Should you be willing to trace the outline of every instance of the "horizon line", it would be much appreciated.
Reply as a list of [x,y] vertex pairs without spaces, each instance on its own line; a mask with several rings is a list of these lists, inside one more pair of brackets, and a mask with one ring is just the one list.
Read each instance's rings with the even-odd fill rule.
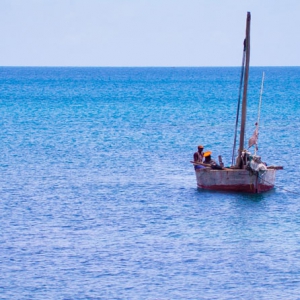
[[[238,68],[242,67],[240,66],[146,66],[148,65],[142,66],[125,66],[127,65],[121,66],[76,66],[71,65],[67,66],[59,65],[6,65],[1,66],[0,64],[0,68],[31,68]],[[285,68],[292,67],[290,68],[296,67],[300,67],[300,65],[281,65],[273,66],[261,65],[263,66],[257,65],[259,66],[250,66],[250,68],[273,68],[281,67]]]

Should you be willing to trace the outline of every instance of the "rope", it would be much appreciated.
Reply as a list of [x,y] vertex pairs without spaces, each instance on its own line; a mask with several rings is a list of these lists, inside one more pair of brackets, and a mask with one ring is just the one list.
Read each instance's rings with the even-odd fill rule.
[[[299,192],[295,192],[284,188],[277,185],[274,185],[274,187],[278,188],[287,192],[292,193],[298,195],[300,195],[300,194]],[[258,178],[259,178],[265,182],[266,183],[272,185],[272,184],[273,183],[269,182],[262,177],[258,174]]]
[[270,182],[269,182],[266,180],[261,176],[260,176],[258,171],[256,171],[251,168],[249,168],[248,171],[249,171],[249,175],[251,176],[255,175],[264,182],[270,185],[273,185],[275,187],[285,191],[291,193],[298,195],[300,195],[300,193],[299,192],[295,192],[281,187]]
[[238,102],[236,118],[235,130],[234,141],[232,156],[232,165],[235,165],[234,160],[235,151],[236,147],[236,143],[237,131],[239,115],[241,98],[241,94],[243,81],[244,76],[245,64],[246,45],[246,39],[244,39],[244,45],[242,62],[241,73],[239,91]]

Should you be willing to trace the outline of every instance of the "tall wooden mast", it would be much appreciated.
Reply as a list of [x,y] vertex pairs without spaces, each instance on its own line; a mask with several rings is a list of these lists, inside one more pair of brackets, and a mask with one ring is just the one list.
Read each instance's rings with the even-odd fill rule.
[[250,28],[251,16],[250,12],[247,12],[246,29],[246,36],[245,40],[246,46],[246,53],[245,68],[244,87],[243,91],[242,110],[241,126],[240,135],[240,140],[237,164],[238,167],[242,166],[241,165],[241,155],[244,148],[245,131],[246,121],[247,101],[247,97],[248,81],[249,75],[250,53]]

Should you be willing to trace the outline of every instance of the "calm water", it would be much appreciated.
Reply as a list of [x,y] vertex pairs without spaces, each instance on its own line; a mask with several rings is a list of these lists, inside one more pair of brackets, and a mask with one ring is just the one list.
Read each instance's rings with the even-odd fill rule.
[[277,172],[276,190],[260,195],[209,192],[197,190],[193,166],[189,163],[198,144],[203,144],[206,150],[212,150],[214,159],[221,154],[226,165],[230,165],[239,82],[239,68],[0,68],[1,157],[0,162],[1,181],[0,188],[0,299],[300,299],[300,189],[299,184],[300,68],[251,68],[250,75],[247,139],[251,136],[256,121],[262,71],[266,73],[260,124],[259,153],[268,164],[283,165],[285,170]]

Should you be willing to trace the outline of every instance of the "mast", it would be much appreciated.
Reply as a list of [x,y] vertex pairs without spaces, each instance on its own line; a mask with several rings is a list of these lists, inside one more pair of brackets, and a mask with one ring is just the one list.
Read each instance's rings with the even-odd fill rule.
[[244,87],[243,91],[242,110],[241,126],[240,133],[240,141],[238,154],[237,167],[240,168],[241,164],[241,158],[242,152],[244,148],[245,130],[246,122],[247,100],[247,96],[248,82],[249,74],[250,52],[250,28],[251,16],[250,12],[247,12],[246,29],[246,36],[245,40],[246,44],[246,57],[245,68]]

